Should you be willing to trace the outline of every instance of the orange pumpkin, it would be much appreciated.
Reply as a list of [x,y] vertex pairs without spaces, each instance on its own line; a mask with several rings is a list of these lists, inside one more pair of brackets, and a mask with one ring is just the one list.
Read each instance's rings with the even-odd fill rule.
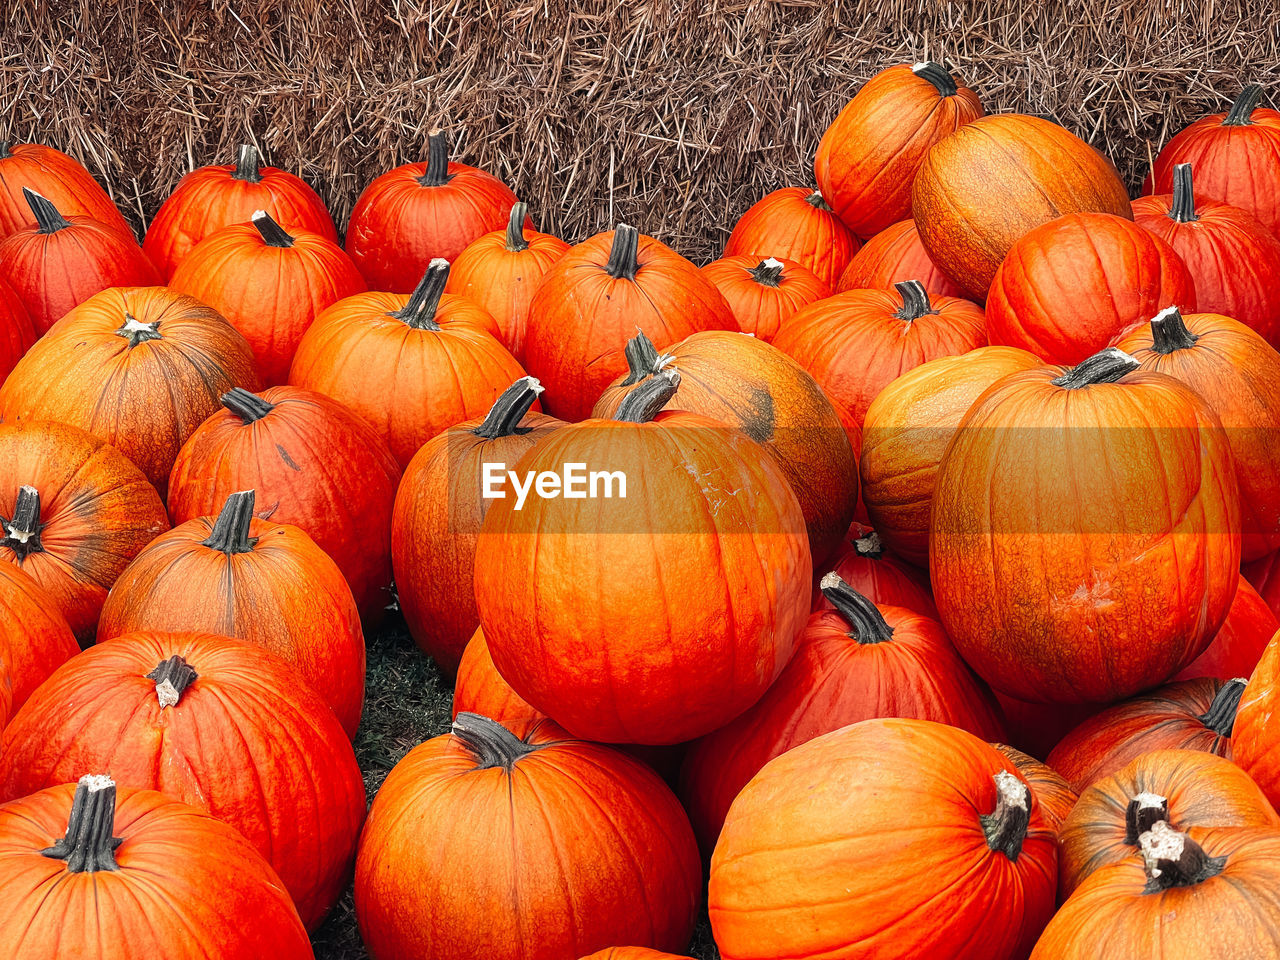
[[59,613],[56,600],[32,578],[13,563],[0,563],[0,730],[56,668],[80,651],[68,621]]
[[888,289],[900,282],[918,279],[931,296],[964,298],[965,291],[940,271],[930,258],[921,241],[914,220],[906,219],[888,227],[867,240],[852,258],[836,282],[834,292],[841,293],[857,289]]
[[801,308],[831,295],[830,286],[797,261],[783,260],[772,257],[762,259],[754,255],[738,255],[714,261],[702,268],[703,275],[715,285],[729,305],[740,330],[770,343],[782,324]]
[[84,216],[131,236],[132,229],[105,191],[82,164],[68,155],[48,146],[37,144],[16,144],[0,141],[0,239],[36,223],[34,214],[25,200],[24,190],[29,189],[46,198],[68,216]]
[[[937,620],[938,616],[926,576],[919,570],[885,551],[883,543],[877,532],[856,522],[850,528],[846,544],[827,566],[855,590],[877,604],[904,607],[922,616]],[[815,583],[811,611],[830,610],[834,608]]]
[[1273,804],[1280,802],[1280,761],[1276,750],[1277,729],[1274,719],[1275,704],[1280,697],[1280,643],[1273,638],[1241,696],[1232,735],[1232,757],[1257,783]]
[[1280,622],[1265,601],[1242,575],[1227,618],[1205,651],[1190,664],[1172,678],[1176,681],[1207,677],[1226,679],[1249,676],[1257,665],[1269,641],[1280,628]]
[[30,317],[22,300],[17,293],[4,279],[0,277],[0,384],[35,340],[35,333]]
[[1072,730],[1101,711],[1103,706],[1095,704],[1051,704],[1022,701],[993,690],[1004,717],[1014,746],[1036,757],[1048,757],[1053,748]]
[[1030,786],[1047,825],[1059,835],[1063,825],[1078,800],[1078,794],[1065,779],[1050,767],[1014,747],[998,743],[991,743],[994,749],[1013,763],[1018,773]]
[[749,208],[736,223],[722,253],[725,258],[744,255],[760,259],[771,257],[798,262],[829,286],[833,286],[859,248],[859,241],[832,210],[819,191],[800,187],[774,190]]
[[547,718],[518,696],[498,672],[488,648],[482,628],[478,628],[465,646],[457,671],[451,715],[456,718],[460,713],[474,713],[490,718],[510,728],[520,724],[535,722]]

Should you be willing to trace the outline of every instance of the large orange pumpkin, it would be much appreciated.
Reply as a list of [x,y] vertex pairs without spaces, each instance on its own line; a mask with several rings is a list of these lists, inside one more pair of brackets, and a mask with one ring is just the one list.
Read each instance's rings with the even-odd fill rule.
[[[374,960],[549,960],[577,957],[619,942],[678,951],[688,943],[700,894],[701,872],[696,846],[685,815],[669,789],[643,764],[607,747],[568,738],[548,720],[508,727],[466,712],[455,719],[452,732],[417,746],[391,771],[375,799],[361,841],[355,879],[355,907],[363,939]],[[437,851],[438,858],[430,871],[416,868],[423,850]]]
[[162,501],[140,470],[113,447],[77,428],[51,422],[24,422],[0,425],[0,559],[20,566],[46,591],[81,643],[91,643],[107,592],[127,565],[148,543],[170,528]]
[[1207,677],[1226,679],[1251,675],[1271,639],[1280,628],[1280,622],[1266,602],[1242,575],[1239,580],[1236,593],[1225,621],[1205,651],[1190,664],[1172,678],[1176,681]]
[[703,275],[715,285],[731,308],[740,330],[770,343],[781,325],[800,308],[831,295],[830,286],[797,261],[743,254],[716,260],[702,268]]
[[983,107],[974,91],[957,83],[949,70],[938,62],[891,65],[871,77],[841,111],[822,136],[815,158],[815,176],[823,196],[850,230],[861,237],[870,237],[911,214],[911,185],[930,147],[963,125],[984,115]]
[[888,227],[866,241],[853,257],[839,277],[834,287],[836,294],[857,289],[887,289],[898,283],[918,279],[931,295],[963,298],[966,292],[937,268],[921,242],[914,220],[906,219]]
[[132,236],[132,229],[105,191],[81,163],[64,153],[46,145],[0,142],[0,238],[36,224],[34,214],[25,200],[24,189],[30,189],[46,198],[68,216],[85,216]]
[[[883,542],[876,531],[856,522],[851,526],[844,548],[831,559],[827,567],[855,590],[877,604],[907,608],[922,616],[937,620],[938,616],[926,574],[885,550]],[[815,583],[811,611],[835,609]],[[819,571],[819,576],[825,576],[825,572]]]
[[1053,122],[1037,117],[1009,113],[978,118],[931,147],[912,186],[912,213],[924,247],[941,270],[976,300],[984,299],[999,266],[1014,243],[1037,226],[1069,213],[1094,211],[1132,219],[1129,195],[1113,164],[1097,150]]
[[242,639],[263,646],[292,663],[332,709],[350,737],[355,737],[364,698],[365,650],[358,613],[351,592],[333,561],[298,527],[255,519],[253,490],[230,495],[218,518],[204,517],[181,524],[142,551],[118,579],[104,605],[98,631],[98,642],[138,631],[203,632]]
[[0,730],[56,668],[80,651],[68,622],[59,612],[56,600],[31,577],[12,563],[0,563]]
[[0,384],[35,340],[35,333],[30,317],[22,300],[17,293],[4,279],[0,277]]
[[1043,367],[1009,375],[983,394],[966,415],[939,465],[931,511],[930,576],[942,621],[961,653],[992,686],[1021,700],[1072,703],[1113,701],[1164,681],[1202,653],[1224,621],[1235,592],[1239,559],[1240,505],[1228,440],[1215,413],[1186,386],[1163,374],[1136,370],[1139,361],[1111,347],[1071,369]]
[[197,300],[162,287],[107,289],[76,307],[46,333],[21,360],[0,389],[0,420],[52,420],[80,427],[110,443],[133,461],[164,496],[171,468],[182,444],[206,418],[218,409],[218,397],[237,385],[253,391],[261,386],[249,344],[224,318]]
[[306,926],[314,928],[346,887],[365,810],[364,783],[351,745],[330,709],[286,662],[256,645],[204,634],[132,633],[94,647],[60,668],[16,715],[0,739],[0,802],[73,780],[88,770],[109,769],[119,786],[155,790],[204,810],[239,830],[264,855],[290,893]]
[[999,743],[991,743],[995,749],[1014,764],[1019,774],[1030,786],[1047,825],[1058,834],[1078,799],[1077,793],[1065,779],[1046,764],[1011,746]]
[[708,903],[713,934],[723,960],[844,957],[946,957],[950,960],[1008,960],[1024,956],[1052,912],[1057,868],[1055,836],[1013,763],[970,733],[927,720],[881,719],[855,724],[802,745],[771,761],[734,800],[712,860]]
[[1274,718],[1277,702],[1280,698],[1280,642],[1273,638],[1241,696],[1232,735],[1232,757],[1258,784],[1273,803],[1280,803],[1280,757],[1277,750],[1277,727]]
[[829,286],[833,286],[859,247],[859,241],[832,210],[819,191],[800,187],[791,187],[773,191],[751,206],[736,223],[722,253],[722,257],[745,255],[761,259],[771,257],[798,262]]

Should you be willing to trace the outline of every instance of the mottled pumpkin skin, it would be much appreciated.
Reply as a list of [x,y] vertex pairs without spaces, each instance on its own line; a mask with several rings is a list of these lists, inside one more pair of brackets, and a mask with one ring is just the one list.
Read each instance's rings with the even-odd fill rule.
[[736,223],[722,254],[723,258],[746,254],[761,259],[769,257],[795,261],[803,265],[829,286],[833,286],[859,248],[859,241],[817,192],[803,187],[790,187],[773,191],[751,206]]
[[784,321],[805,305],[831,296],[831,287],[805,266],[794,260],[775,258],[781,265],[780,275],[774,284],[761,283],[750,272],[762,262],[762,258],[746,253],[715,260],[702,268],[702,274],[715,285],[731,308],[740,330],[766,342],[771,342]]
[[886,228],[866,241],[848,263],[835,285],[834,292],[841,293],[856,289],[888,289],[898,282],[919,280],[931,296],[965,298],[965,290],[949,279],[933,262],[922,244],[914,220],[907,218]]
[[56,668],[80,652],[75,636],[53,597],[32,578],[12,563],[0,563],[0,730]]
[[40,493],[40,550],[16,550],[17,543],[7,537],[0,539],[0,560],[17,564],[48,593],[82,645],[92,641],[107,592],[132,559],[150,542],[169,529],[169,521],[156,490],[138,468],[111,445],[75,427],[50,422],[28,421],[0,425],[0,517],[11,520],[20,486],[32,486]]
[[1093,211],[1133,219],[1128,192],[1111,162],[1094,148],[1056,124],[1040,118],[1016,114],[1001,114],[978,118],[930,148],[912,186],[912,213],[923,245],[940,269],[977,301],[983,300],[1001,262],[1016,241],[1035,227],[1066,214]]
[[[120,787],[155,790],[204,810],[241,832],[275,869],[308,928],[316,927],[347,885],[365,809],[364,783],[350,743],[331,710],[286,661],[253,644],[205,634],[133,633],[92,648],[58,670],[18,714],[0,738],[0,802],[15,799],[52,785],[74,781],[87,770],[107,770]],[[172,656],[180,656],[199,675],[172,706],[161,705],[150,672]]]
[[14,144],[0,151],[0,237],[5,237],[26,227],[36,226],[36,219],[23,194],[23,188],[27,187],[49,200],[66,216],[86,216],[132,237],[132,229],[105,191],[79,161],[53,148],[37,144]]
[[1280,803],[1280,761],[1276,754],[1277,729],[1273,718],[1277,701],[1280,697],[1280,642],[1273,638],[1249,681],[1240,702],[1232,737],[1233,758],[1258,784],[1273,804]]
[[995,749],[1014,764],[1018,772],[1031,788],[1036,797],[1042,815],[1047,825],[1056,832],[1060,832],[1063,825],[1078,799],[1077,793],[1065,779],[1048,765],[1013,747],[1002,743],[991,743]]

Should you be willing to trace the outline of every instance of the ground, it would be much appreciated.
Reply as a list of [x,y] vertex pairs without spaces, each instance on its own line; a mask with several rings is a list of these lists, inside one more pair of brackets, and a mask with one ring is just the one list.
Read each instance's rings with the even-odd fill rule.
[[[369,638],[365,709],[355,745],[370,802],[389,770],[416,744],[449,730],[452,691],[431,660],[414,646],[400,617],[395,614],[377,634]],[[363,960],[367,957],[357,930],[351,893],[349,889],[322,927],[312,937],[317,960]],[[690,953],[699,960],[719,960],[703,912]]]

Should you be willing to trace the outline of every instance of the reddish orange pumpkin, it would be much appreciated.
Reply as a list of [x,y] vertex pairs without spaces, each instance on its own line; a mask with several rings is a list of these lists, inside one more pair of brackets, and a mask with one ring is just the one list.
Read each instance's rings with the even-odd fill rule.
[[0,420],[53,420],[82,428],[115,446],[139,467],[163,497],[174,460],[187,437],[218,408],[218,397],[235,386],[258,390],[260,383],[249,343],[218,314],[193,298],[162,287],[106,289],[73,309],[26,354],[0,388]]
[[778,957],[946,957],[950,960],[1008,960],[1024,956],[1052,912],[1057,868],[1055,836],[1014,764],[970,733],[927,720],[881,719],[855,724],[802,745],[771,761],[734,801],[712,859],[708,903],[713,934],[723,960],[771,960]]
[[37,144],[14,144],[0,141],[0,238],[36,224],[33,212],[24,198],[24,189],[28,188],[45,197],[68,216],[86,216],[132,237],[132,229],[105,191],[82,164],[73,158],[51,147]]
[[12,563],[0,563],[0,730],[56,668],[80,651],[69,624],[59,611],[56,600],[32,578]]
[[364,784],[352,747],[330,709],[286,662],[256,645],[212,635],[133,633],[92,648],[60,668],[16,715],[0,739],[0,801],[12,800],[76,778],[85,769],[108,769],[121,787],[156,790],[206,812],[238,829],[275,869],[308,928],[315,928],[346,887],[365,810]]
[[1240,699],[1232,736],[1232,757],[1257,783],[1273,804],[1280,803],[1280,753],[1277,749],[1277,726],[1274,720],[1277,701],[1280,697],[1280,643],[1273,639],[1253,673]]
[[749,208],[736,223],[722,253],[723,258],[744,255],[760,259],[771,257],[798,262],[829,286],[833,286],[859,247],[859,241],[832,210],[819,191],[800,187],[774,190]]
[[25,422],[0,426],[0,560],[18,565],[47,592],[81,644],[93,640],[100,611],[110,588],[127,565],[152,540],[170,528],[162,501],[140,470],[113,447],[75,427],[49,422]]
[[35,333],[31,320],[19,295],[4,279],[0,277],[0,384],[18,362],[26,351],[35,342]]
[[1263,600],[1277,617],[1280,617],[1280,551],[1277,551],[1242,566],[1242,574],[1255,589]]
[[964,289],[946,277],[931,260],[920,239],[914,220],[906,219],[888,227],[866,241],[849,262],[835,284],[834,292],[841,293],[857,289],[888,289],[900,282],[918,279],[932,297],[965,297]]
[[1176,681],[1207,677],[1226,679],[1251,675],[1272,637],[1280,628],[1280,622],[1265,601],[1242,575],[1228,616],[1210,644],[1200,656],[1171,679]]
[[874,604],[832,573],[822,578],[821,591],[835,609],[813,613],[799,636],[792,659],[761,700],[729,724],[694,743],[687,754],[681,776],[681,795],[704,851],[711,851],[733,800],[768,761],[808,741],[853,723],[880,717],[907,717],[940,722],[970,731],[985,740],[1001,739],[1005,734],[991,692],[968,670],[938,623],[900,607]]
[[1057,704],[1033,703],[1012,698],[997,691],[993,691],[1003,714],[1014,746],[1036,757],[1047,757],[1053,748],[1071,731],[1103,709],[1099,704]]
[[473,242],[489,232],[501,230],[517,197],[507,186],[488,172],[449,160],[449,143],[441,130],[429,134],[428,161],[401,165],[373,180],[361,194],[351,214],[346,235],[346,250],[372,290],[396,293],[411,293],[414,282],[434,259],[455,260]]
[[1056,833],[1060,833],[1063,825],[1078,799],[1077,793],[1063,777],[1047,765],[1011,746],[992,742],[994,749],[1013,763],[1018,773],[1030,786],[1047,825]]
[[591,954],[581,960],[693,960],[687,956],[671,954],[640,947],[614,947]]
[[[465,712],[455,719],[452,732],[417,746],[391,771],[374,801],[360,845],[355,884],[355,908],[364,941],[375,960],[549,960],[578,957],[619,941],[675,951],[689,942],[701,889],[701,867],[688,821],[671,791],[643,764],[609,748],[569,738],[549,721],[505,726]],[[442,860],[430,871],[411,869],[419,850],[439,850]]]
[[284,384],[301,338],[319,314],[333,303],[366,290],[362,276],[338,245],[322,234],[302,230],[286,231],[264,211],[254,211],[250,223],[229,225],[212,232],[193,248],[173,274],[168,286],[194,297],[221,313],[250,343],[265,385]]
[[772,257],[761,259],[754,255],[738,255],[714,261],[702,268],[703,275],[713,283],[728,303],[740,330],[770,343],[783,323],[801,308],[831,295],[830,286],[797,261],[783,260]]
[[1133,330],[1170,304],[1189,311],[1196,306],[1196,290],[1193,279],[1171,245],[1129,220],[1108,214],[1080,213],[1057,218],[1027,233],[1013,244],[993,278],[986,305],[987,327],[991,342],[1022,348],[1051,363],[1076,364]]
[[[927,579],[922,572],[887,552],[878,533],[870,528],[856,522],[851,526],[845,546],[830,562],[829,568],[856,591],[879,605],[903,607],[925,617],[937,620],[937,613]],[[835,609],[815,585],[812,598],[811,612]]]
[[465,646],[457,671],[451,715],[456,718],[460,713],[476,713],[490,718],[510,728],[547,718],[520,698],[498,672],[488,648],[482,628],[478,628]]
[[22,301],[37,335],[44,333],[74,307],[108,287],[156,285],[162,283],[158,273],[131,233],[83,216],[64,217],[50,201],[26,187],[23,192],[36,220],[36,225],[15,231],[0,241],[0,275],[5,276]]
[[523,365],[525,358],[525,345],[531,301],[541,279],[554,263],[570,249],[570,245],[553,235],[538,232],[527,226],[527,205],[518,201],[512,207],[506,230],[496,230],[480,237],[468,245],[453,262],[446,291],[468,297],[482,306],[497,321],[501,341]]
[[209,633],[242,639],[262,646],[294,665],[336,715],[349,737],[355,737],[364,698],[365,648],[357,610],[351,592],[333,561],[299,528],[260,520],[253,516],[254,494],[249,491],[231,495],[218,518],[204,517],[181,524],[143,550],[118,579],[104,605],[98,629],[98,642],[140,631]]
[[336,243],[338,238],[332,219],[319,195],[300,178],[282,169],[261,166],[257,149],[251,145],[240,145],[235,164],[201,167],[184,176],[156,214],[146,234],[143,247],[166,280],[172,277],[178,266],[200,241],[222,227],[248,222],[255,211],[263,210],[286,229],[315,232]]
[[815,173],[822,195],[852,232],[861,237],[870,237],[911,214],[911,185],[930,147],[963,125],[984,115],[984,109],[975,92],[957,83],[949,70],[940,63],[927,62],[890,66],[871,77],[843,109],[823,135],[816,152]]
[[262,511],[274,521],[301,527],[337,565],[350,587],[366,625],[378,624],[390,599],[391,567],[391,516],[401,469],[384,442],[366,422],[327,396],[297,387],[277,386],[256,395],[236,387],[221,397],[221,408],[192,433],[178,455],[169,479],[168,513],[175,524],[217,514],[232,492],[254,489]]

